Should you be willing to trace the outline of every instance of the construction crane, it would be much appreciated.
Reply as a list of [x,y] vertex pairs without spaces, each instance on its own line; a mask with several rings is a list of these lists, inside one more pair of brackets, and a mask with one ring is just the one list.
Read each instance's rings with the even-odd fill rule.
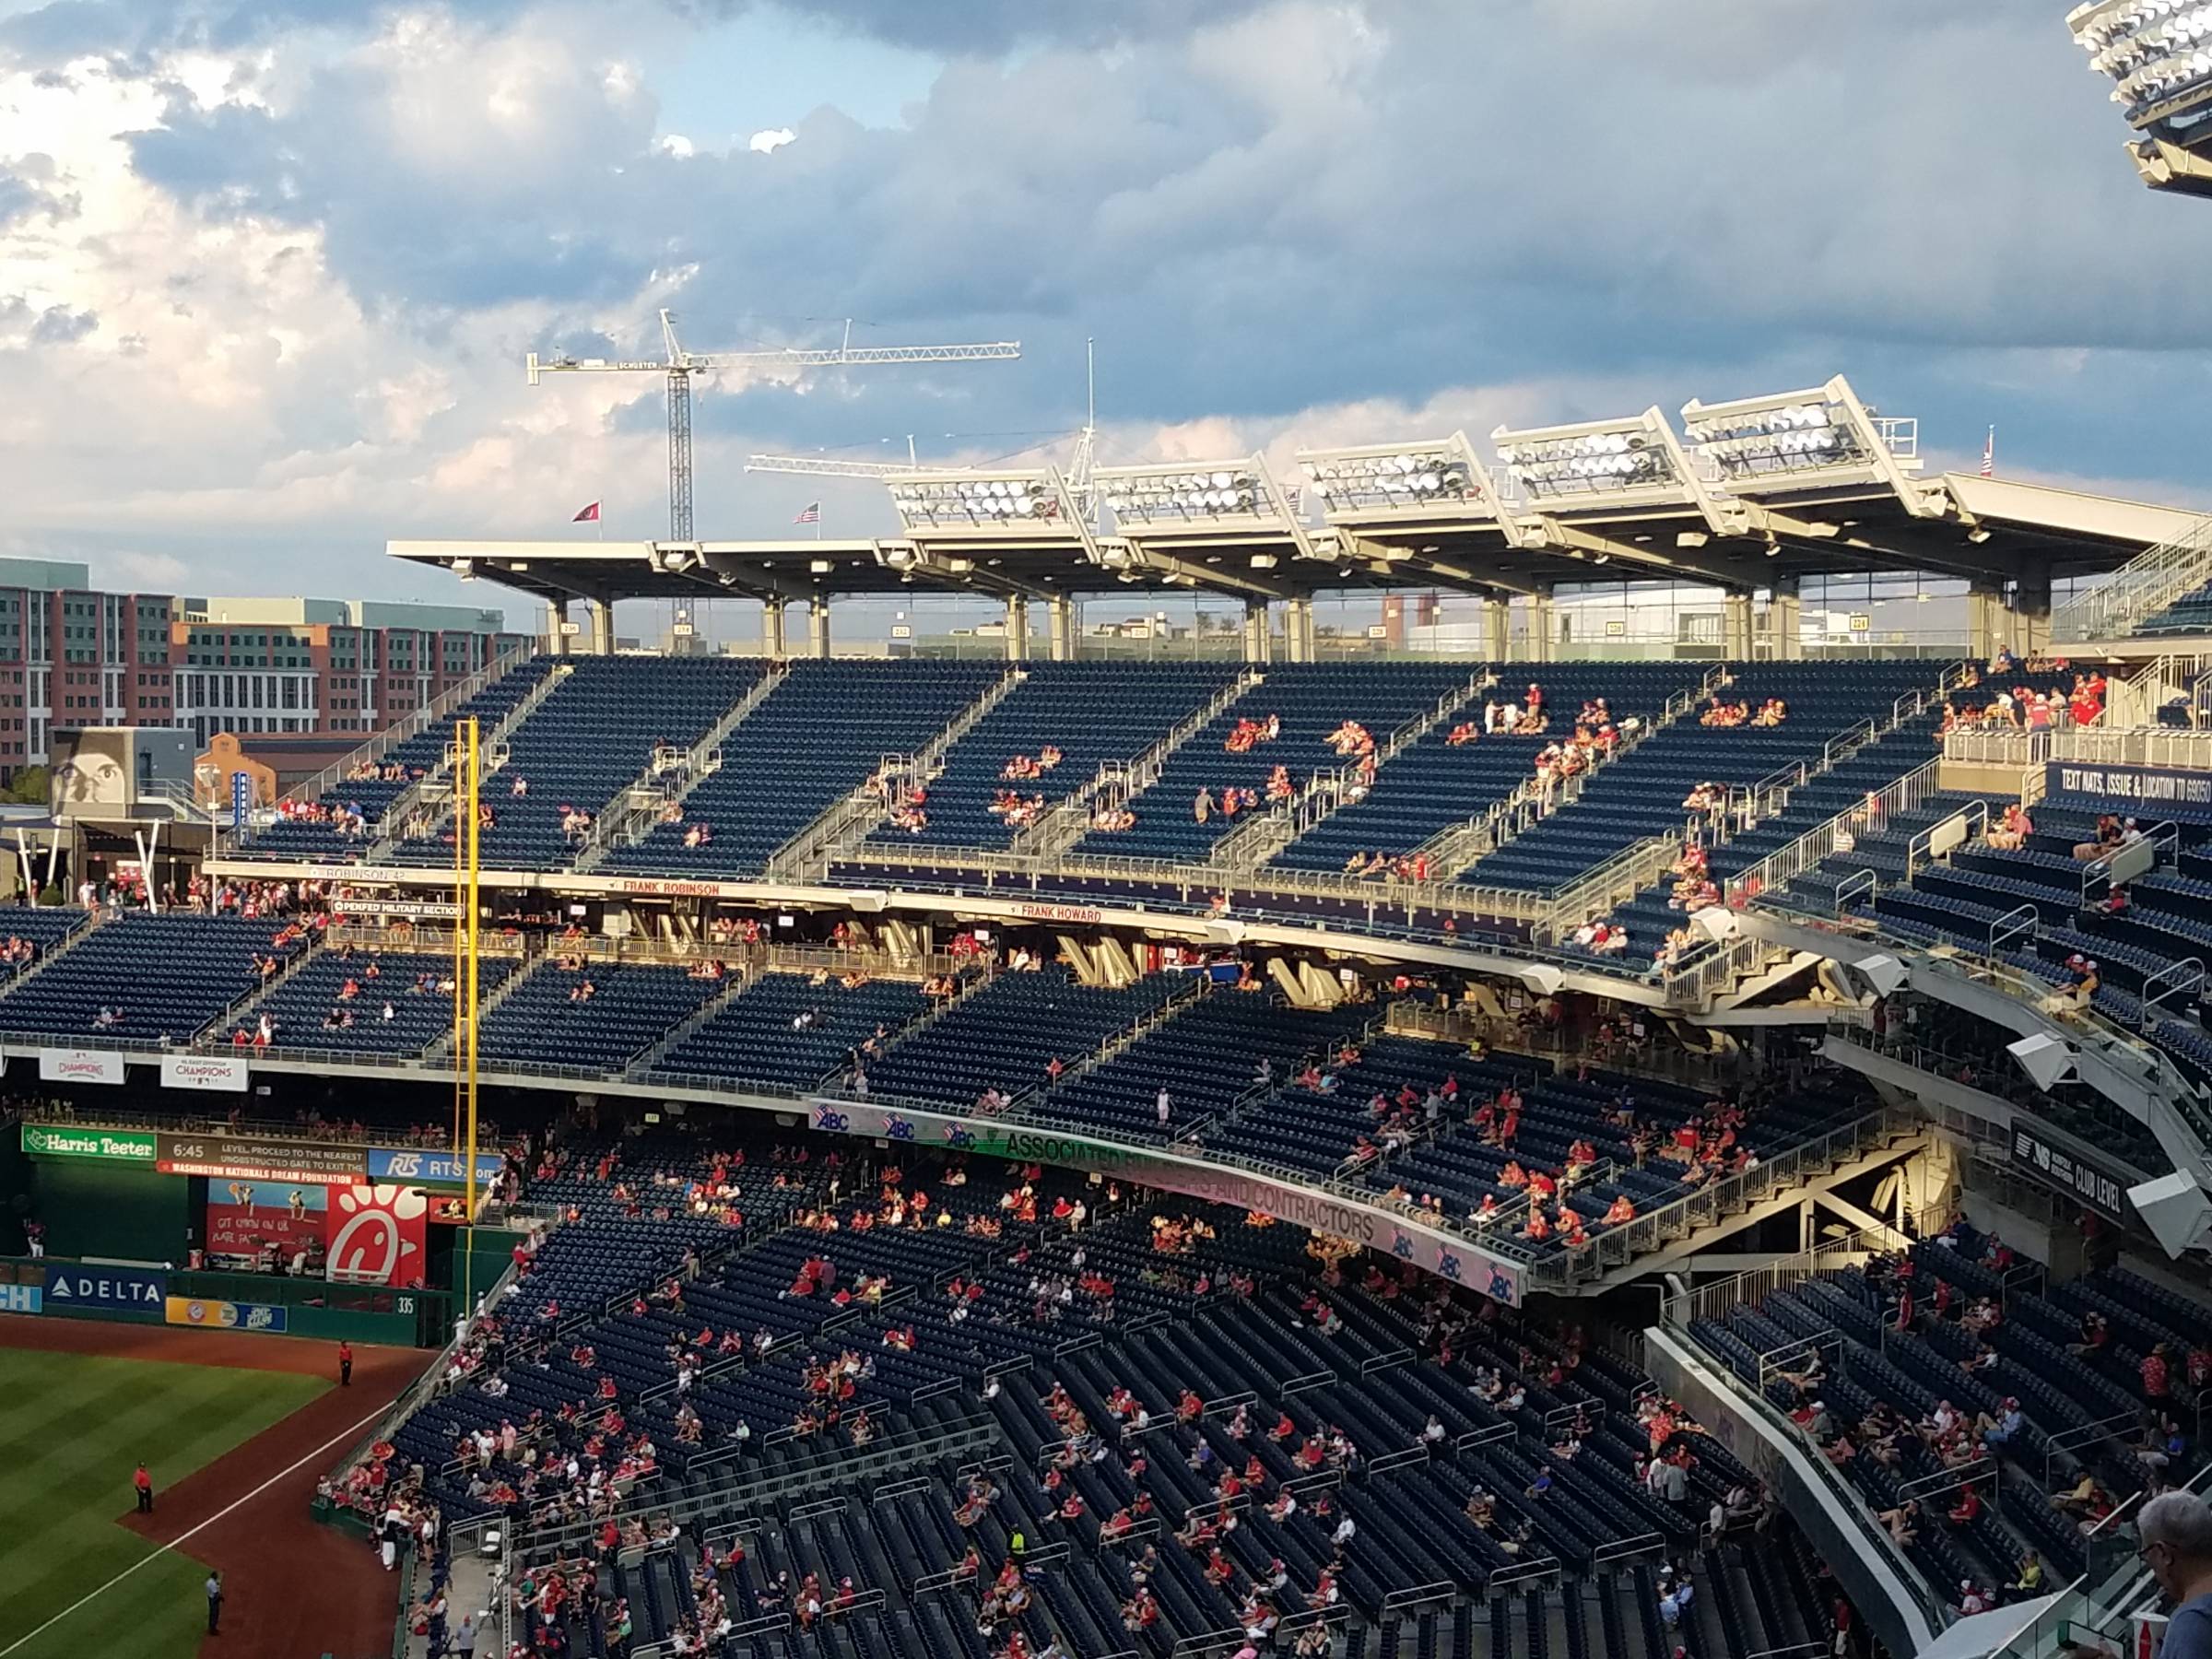
[[854,347],[851,343],[852,323],[848,319],[840,347],[702,353],[688,351],[677,337],[675,314],[665,307],[659,312],[665,355],[661,361],[560,358],[542,359],[535,353],[526,355],[526,373],[533,387],[548,373],[654,373],[665,375],[668,428],[669,518],[671,540],[684,544],[694,541],[691,382],[694,375],[734,368],[811,368],[1012,359],[1021,356],[1020,342]]
[[818,477],[873,478],[878,479],[920,474],[958,473],[963,468],[922,465],[917,460],[912,434],[908,438],[909,460],[903,464],[844,459],[822,456],[802,456],[759,453],[748,455],[744,470],[753,472]]
[[[920,464],[916,457],[912,434],[908,435],[909,460],[905,464],[831,458],[759,453],[747,456],[746,471],[802,476],[882,479],[935,474],[959,474],[969,468]],[[1096,442],[1095,358],[1091,342],[1087,340],[1088,410],[1086,425],[1077,430],[1073,456],[1063,476],[1079,512],[1089,518],[1093,512],[1093,469]]]

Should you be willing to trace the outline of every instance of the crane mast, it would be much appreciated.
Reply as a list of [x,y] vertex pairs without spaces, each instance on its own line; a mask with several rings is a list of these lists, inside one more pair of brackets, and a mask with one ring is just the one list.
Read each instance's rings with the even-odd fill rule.
[[658,373],[665,377],[668,442],[669,535],[677,543],[696,541],[693,504],[692,379],[695,375],[735,368],[855,367],[1013,359],[1020,356],[1019,341],[859,347],[852,346],[850,319],[839,347],[695,353],[685,348],[677,334],[675,313],[664,307],[659,312],[665,356],[658,361],[558,357],[545,359],[533,351],[524,359],[528,382],[535,387],[548,373]]

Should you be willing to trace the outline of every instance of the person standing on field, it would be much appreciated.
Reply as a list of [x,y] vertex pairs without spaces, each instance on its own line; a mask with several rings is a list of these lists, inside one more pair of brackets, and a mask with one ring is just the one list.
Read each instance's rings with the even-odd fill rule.
[[135,1491],[137,1513],[152,1513],[154,1507],[154,1497],[153,1485],[147,1466],[144,1461],[140,1461],[136,1466],[133,1480]]
[[342,1338],[338,1347],[338,1358],[340,1382],[342,1387],[349,1386],[353,1361],[353,1353],[348,1340]]
[[207,1634],[219,1634],[219,1619],[224,1595],[219,1570],[211,1570],[205,1584],[207,1606]]

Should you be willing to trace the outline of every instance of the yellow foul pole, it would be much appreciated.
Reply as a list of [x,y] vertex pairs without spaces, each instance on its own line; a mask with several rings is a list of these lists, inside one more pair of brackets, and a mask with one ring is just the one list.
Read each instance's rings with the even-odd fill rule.
[[478,722],[473,717],[461,722],[462,790],[456,826],[456,848],[465,848],[457,945],[463,970],[455,978],[460,1003],[460,1027],[456,1058],[463,1080],[465,1122],[464,1297],[460,1316],[465,1321],[473,1311],[473,1243],[477,1202],[478,1093],[478,1039],[480,935],[480,845],[479,841],[480,755]]

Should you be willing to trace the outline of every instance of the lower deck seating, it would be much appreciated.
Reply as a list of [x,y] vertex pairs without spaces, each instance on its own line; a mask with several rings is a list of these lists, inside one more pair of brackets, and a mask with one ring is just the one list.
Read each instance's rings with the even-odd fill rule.
[[1175,973],[1152,974],[1123,989],[1085,988],[1057,965],[1033,972],[1004,971],[903,1040],[865,1068],[873,1095],[968,1108],[991,1089],[1015,1100],[1046,1084],[1051,1062],[1071,1065],[1176,995],[1194,990],[1194,982]]
[[[1813,1430],[1876,1510],[1902,1512],[1908,1553],[1936,1583],[2007,1584],[2030,1550],[2043,1556],[2054,1582],[2077,1576],[2087,1562],[2081,1528],[2148,1482],[2150,1456],[2167,1481],[2184,1480],[2202,1453],[2180,1430],[2171,1395],[2148,1396],[2146,1360],[2154,1349],[2175,1367],[2212,1337],[2205,1310],[2130,1275],[2109,1272],[2042,1291],[2041,1268],[1961,1223],[1902,1258],[1881,1258],[1863,1270],[1829,1272],[1699,1326],[1699,1340]],[[1816,1347],[1824,1358],[1817,1376],[1783,1377],[1809,1369]]]
[[631,966],[554,959],[535,966],[483,1019],[478,1046],[483,1062],[618,1071],[718,993],[724,982],[700,977],[691,968],[668,966]]
[[281,962],[306,946],[302,931],[277,921],[182,912],[124,912],[76,935],[34,974],[18,976],[0,995],[0,1030],[82,1039],[181,1044],[188,1041],[262,982],[258,962],[273,958]]
[[924,1011],[921,986],[911,981],[875,979],[850,990],[837,977],[767,972],[750,982],[669,1050],[658,1067],[664,1074],[708,1077],[750,1086],[799,1091],[817,1088],[850,1065],[867,1044],[884,1045]]
[[[1702,1655],[1788,1649],[1817,1634],[1826,1615],[1810,1551],[1784,1515],[1752,1546],[1700,1534],[1714,1504],[1747,1526],[1758,1511],[1756,1481],[1717,1441],[1660,1419],[1648,1381],[1535,1321],[1458,1301],[1445,1286],[1372,1268],[1357,1283],[1313,1277],[1301,1233],[1167,1200],[1140,1205],[1054,1172],[1033,1182],[911,1149],[897,1175],[792,1163],[799,1148],[738,1150],[655,1135],[601,1167],[612,1143],[578,1142],[531,1192],[602,1215],[607,1194],[661,1175],[776,1177],[822,1205],[828,1178],[852,1177],[843,1197],[662,1283],[641,1258],[604,1309],[554,1322],[534,1318],[548,1268],[534,1264],[500,1347],[456,1389],[417,1411],[394,1439],[450,1518],[505,1508],[524,1519],[523,1571],[569,1558],[582,1591],[518,1621],[525,1641],[548,1618],[568,1652],[608,1656],[618,1606],[635,1640],[676,1643],[727,1617],[759,1653],[989,1656],[1019,1630],[1032,1650],[1166,1659],[1179,1640],[1264,1622],[1286,1650],[1303,1624],[1324,1618],[1363,1656],[1452,1631],[1455,1651],[1653,1659],[1679,1637]],[[959,1428],[982,1449],[915,1459],[891,1476],[852,1474],[864,1417],[869,1453]],[[1676,1631],[1652,1564],[1673,1556],[1706,1591]],[[1688,1477],[1678,1504],[1655,1496],[1638,1473],[1653,1449],[1682,1460]],[[1027,1555],[1023,1606],[977,1605],[1010,1558]],[[1398,1612],[1395,1599],[1418,1585],[1448,1588],[1438,1612]],[[677,1502],[698,1518],[655,1541],[641,1524]],[[1189,1547],[1170,1535],[1226,1512],[1237,1525]],[[590,1474],[620,1465],[614,1503],[592,1503]],[[827,1616],[807,1631],[792,1621],[816,1585]],[[641,1530],[605,1551],[588,1542],[606,1523]],[[933,1224],[917,1226],[904,1197],[926,1182]],[[1084,1197],[1096,1206],[1077,1232],[1053,1218]],[[510,1453],[500,1426],[528,1422]]]
[[[453,1030],[453,959],[450,956],[334,948],[319,950],[232,1017],[229,1030],[211,1032],[209,1040],[284,1049],[418,1055]],[[490,997],[521,964],[515,957],[486,954],[478,959],[479,996]]]

